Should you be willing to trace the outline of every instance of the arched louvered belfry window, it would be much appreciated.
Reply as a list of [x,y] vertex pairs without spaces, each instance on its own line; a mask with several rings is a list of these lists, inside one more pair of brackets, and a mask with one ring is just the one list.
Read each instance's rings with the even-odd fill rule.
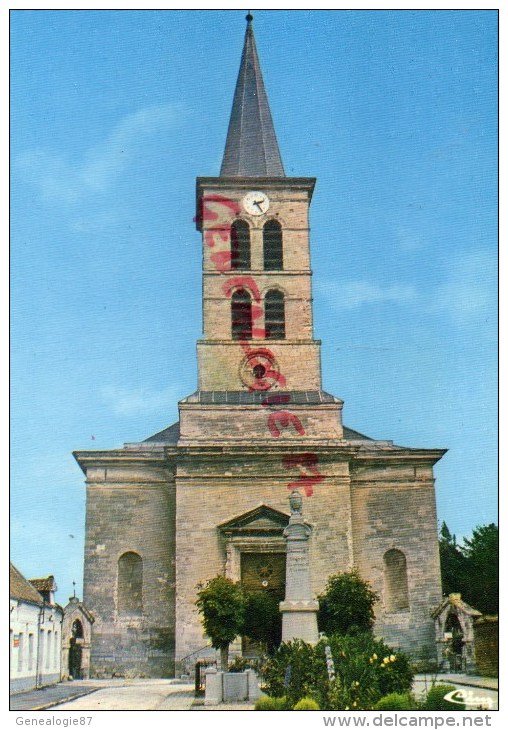
[[284,294],[278,290],[271,290],[266,293],[265,300],[265,335],[266,339],[285,339],[285,311]]
[[268,220],[264,226],[263,231],[263,246],[264,270],[270,271],[283,270],[283,264],[282,227],[276,220]]
[[385,609],[390,612],[409,610],[409,601],[406,557],[400,550],[394,549],[389,549],[384,556],[384,599]]
[[236,270],[248,270],[251,268],[250,257],[250,231],[249,226],[244,220],[235,220],[231,226],[230,238],[231,244],[231,269]]
[[238,289],[233,294],[231,300],[232,339],[237,340],[252,339],[252,306],[250,294],[246,289]]
[[117,597],[118,613],[125,615],[138,615],[142,614],[143,570],[142,558],[136,552],[126,552],[118,559],[118,574]]

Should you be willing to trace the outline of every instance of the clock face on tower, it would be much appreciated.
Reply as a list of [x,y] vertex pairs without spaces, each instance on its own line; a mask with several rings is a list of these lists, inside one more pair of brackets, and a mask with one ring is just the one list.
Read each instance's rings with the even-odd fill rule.
[[264,192],[252,191],[246,194],[243,199],[243,206],[246,212],[251,215],[257,216],[265,214],[269,208],[270,202],[268,197]]

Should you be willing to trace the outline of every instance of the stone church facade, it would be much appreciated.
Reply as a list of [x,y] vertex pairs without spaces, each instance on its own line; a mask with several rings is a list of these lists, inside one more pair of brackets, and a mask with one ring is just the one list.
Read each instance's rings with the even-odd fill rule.
[[316,179],[285,176],[261,74],[250,15],[220,176],[197,179],[197,227],[203,237],[203,338],[197,343],[198,391],[179,402],[179,421],[144,441],[115,450],[75,452],[87,481],[84,601],[94,616],[90,674],[134,673],[149,676],[171,676],[207,644],[195,605],[198,584],[220,573],[263,589],[283,591],[286,549],[283,532],[289,520],[288,495],[296,487],[304,497],[304,516],[311,526],[310,553],[312,588],[319,595],[330,575],[356,567],[381,598],[376,610],[376,633],[421,660],[435,657],[435,633],[431,611],[442,601],[433,470],[444,450],[406,448],[365,436],[342,425],[342,401],[321,389],[320,343],[313,335],[308,213]]

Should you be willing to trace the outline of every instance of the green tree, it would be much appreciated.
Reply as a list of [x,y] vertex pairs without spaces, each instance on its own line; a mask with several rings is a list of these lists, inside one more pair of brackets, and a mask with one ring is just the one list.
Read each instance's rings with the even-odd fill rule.
[[454,592],[458,592],[463,593],[464,586],[466,581],[466,560],[460,548],[457,544],[455,535],[451,534],[446,522],[442,522],[439,539],[439,546],[441,566],[442,586],[443,594],[448,595]]
[[220,650],[222,670],[227,671],[228,663],[229,644],[242,632],[245,614],[244,596],[240,584],[236,583],[225,577],[219,575],[202,585],[198,586],[199,590],[196,605],[202,617],[204,630],[210,639],[213,647]]
[[443,593],[447,595],[452,592],[459,592],[467,603],[484,613],[498,613],[498,527],[494,524],[479,526],[474,529],[471,538],[464,538],[464,543],[461,547],[456,542],[455,536],[451,534],[446,523],[442,523],[439,540]]
[[319,605],[318,621],[319,629],[329,635],[335,634],[339,635],[354,634],[371,631],[375,620],[373,607],[380,597],[371,589],[369,584],[361,578],[356,570],[351,571],[331,576],[328,580],[324,593],[318,597]]
[[275,595],[267,591],[258,591],[246,594],[245,603],[245,617],[242,635],[250,639],[263,645],[268,652],[272,651],[280,644],[282,632],[282,617],[279,608],[279,598]]
[[474,529],[470,539],[465,538],[462,550],[465,557],[467,579],[462,591],[464,599],[474,607],[486,614],[498,614],[498,583],[499,579],[498,572],[499,567],[498,560],[498,527],[492,523],[488,525],[479,526]]

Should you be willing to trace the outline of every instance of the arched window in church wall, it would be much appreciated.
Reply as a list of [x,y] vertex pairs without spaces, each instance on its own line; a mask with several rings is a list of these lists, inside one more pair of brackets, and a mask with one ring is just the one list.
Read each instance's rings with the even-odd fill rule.
[[390,612],[409,610],[409,595],[408,590],[407,567],[405,555],[400,550],[394,549],[389,549],[384,556],[384,599],[385,609]]
[[266,293],[265,300],[265,327],[266,339],[285,339],[285,309],[284,294],[278,290],[271,290]]
[[252,304],[250,294],[244,289],[238,289],[233,294],[231,298],[232,339],[237,340],[252,339]]
[[250,231],[249,226],[244,220],[235,220],[231,226],[230,238],[231,244],[231,270],[250,270],[251,266],[250,239]]
[[119,558],[118,565],[118,584],[117,588],[118,604],[118,613],[125,615],[140,615],[142,611],[143,569],[142,559],[136,552],[126,552]]
[[263,248],[264,270],[271,271],[283,270],[283,255],[282,232],[282,228],[279,222],[274,220],[268,220],[264,226],[263,231]]

